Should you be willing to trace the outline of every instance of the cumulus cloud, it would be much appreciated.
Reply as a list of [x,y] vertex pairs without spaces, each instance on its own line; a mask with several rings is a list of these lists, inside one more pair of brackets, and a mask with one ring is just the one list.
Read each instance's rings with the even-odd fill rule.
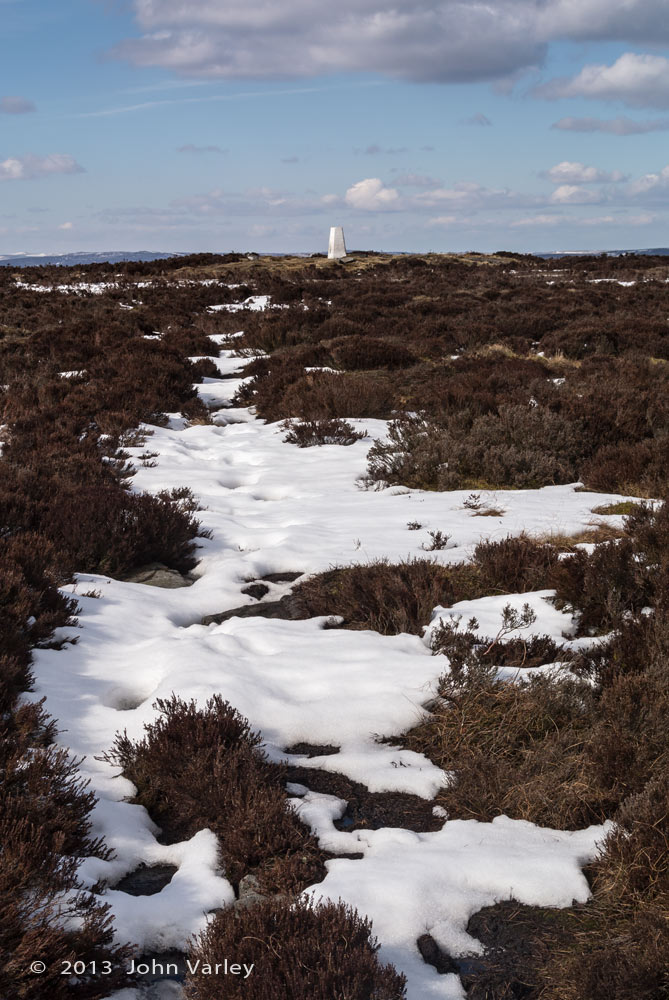
[[631,107],[646,107],[669,108],[669,59],[656,55],[627,52],[623,54],[611,65],[587,65],[573,78],[556,78],[534,89],[535,95],[549,100],[574,97],[582,97],[610,101],[620,101]]
[[65,231],[73,230],[74,226],[71,221],[68,221],[63,223],[58,226],[58,229]]
[[600,194],[589,190],[576,184],[563,184],[556,188],[550,198],[551,203],[566,205],[578,205],[601,202],[602,198]]
[[20,96],[5,96],[0,98],[0,113],[11,114],[23,114],[36,111],[36,107],[32,101]]
[[356,183],[347,190],[345,196],[345,201],[348,206],[360,210],[374,212],[392,210],[400,208],[400,197],[397,189],[385,187],[382,181],[378,178],[367,178]]
[[124,41],[113,50],[115,55],[142,66],[161,66],[185,76],[241,78],[246,77],[303,77],[347,71],[370,71],[413,80],[444,82],[499,79],[543,62],[547,44],[554,40],[613,40],[653,44],[669,41],[669,26],[665,0],[628,0],[618,4],[605,0],[369,0],[341,0],[335,5],[314,5],[313,0],[229,0],[131,0],[141,35]]
[[396,77],[430,81],[492,79],[541,60],[545,44],[538,36],[539,0],[496,0],[488,5],[476,0],[397,0],[341,0],[337,5],[314,8],[313,0],[230,0],[222,5],[219,0],[133,0],[142,36],[124,41],[113,50],[116,55],[142,66],[161,66],[185,75],[234,78],[253,77],[302,77],[344,71],[376,71]]
[[184,153],[190,153],[199,154],[208,153],[223,154],[229,151],[217,145],[206,145],[200,146],[188,143],[177,148],[177,152]]
[[628,192],[632,197],[636,196],[655,195],[659,193],[669,193],[669,166],[667,166],[657,173],[649,173],[631,183],[628,188]]
[[32,179],[57,174],[71,174],[84,172],[84,168],[79,165],[73,157],[67,154],[52,153],[46,156],[38,156],[34,154],[28,154],[22,157],[12,157],[0,162],[0,180],[19,180]]
[[563,161],[546,171],[545,176],[552,182],[559,185],[577,185],[589,183],[620,182],[626,178],[620,171],[608,172],[592,166],[587,166],[579,162]]
[[552,129],[586,133],[600,132],[622,136],[644,134],[652,132],[669,130],[669,118],[641,121],[637,121],[625,116],[619,116],[613,119],[601,119],[593,117],[578,118],[574,117],[565,117],[552,124]]

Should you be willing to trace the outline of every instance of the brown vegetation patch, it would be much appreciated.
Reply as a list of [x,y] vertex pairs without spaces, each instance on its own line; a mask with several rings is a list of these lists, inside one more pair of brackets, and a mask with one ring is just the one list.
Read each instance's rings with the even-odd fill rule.
[[145,737],[135,742],[120,734],[105,759],[121,767],[125,775],[137,786],[137,801],[145,806],[170,840],[187,839],[203,828],[212,829],[219,839],[222,866],[234,886],[251,870],[265,892],[296,891],[323,878],[322,858],[314,840],[286,804],[284,768],[269,762],[259,747],[262,738],[251,730],[247,721],[217,695],[210,699],[203,710],[198,710],[194,702],[186,703],[175,697],[155,703],[160,713],[156,722],[145,725]]
[[[236,962],[254,967],[248,978],[226,976],[225,996],[233,1000],[332,1000],[336,997],[350,1000],[405,1000],[405,978],[391,965],[382,965],[377,957],[378,945],[373,936],[370,922],[342,903],[329,902],[317,904],[302,899],[294,902],[273,901],[233,912],[229,909],[220,911],[190,949],[190,963],[222,963],[233,955]],[[198,972],[186,979],[186,995],[193,1000],[220,1000],[221,988],[216,976]]]

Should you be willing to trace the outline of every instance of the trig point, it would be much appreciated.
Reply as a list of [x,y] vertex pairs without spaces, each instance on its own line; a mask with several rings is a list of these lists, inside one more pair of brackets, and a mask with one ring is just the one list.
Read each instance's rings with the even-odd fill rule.
[[330,231],[328,251],[328,259],[340,259],[346,257],[346,249],[343,229],[340,225],[335,227],[331,227]]

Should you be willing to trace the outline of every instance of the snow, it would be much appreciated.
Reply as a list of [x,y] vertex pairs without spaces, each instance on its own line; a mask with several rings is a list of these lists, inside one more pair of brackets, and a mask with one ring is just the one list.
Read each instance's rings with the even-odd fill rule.
[[111,288],[117,288],[120,286],[115,282],[98,282],[94,283],[82,282],[58,285],[49,285],[31,284],[17,279],[15,283],[16,287],[37,292],[49,292],[56,291],[69,294],[85,292],[94,295],[99,295],[104,293]]
[[[119,730],[140,738],[145,723],[155,719],[154,700],[174,693],[202,704],[216,692],[231,702],[262,734],[268,754],[278,760],[295,741],[339,746],[337,755],[290,759],[302,765],[340,772],[376,791],[407,791],[430,800],[450,777],[421,755],[394,747],[391,739],[422,719],[448,661],[429,652],[429,632],[442,617],[478,617],[481,635],[496,635],[504,606],[530,604],[538,616],[532,630],[560,637],[573,631],[571,618],[550,604],[550,592],[494,597],[435,609],[424,636],[325,629],[325,618],[297,621],[234,617],[220,625],[200,625],[202,617],[257,601],[240,593],[246,581],[279,571],[310,573],[385,557],[394,560],[425,555],[429,529],[451,534],[451,547],[429,555],[444,564],[467,559],[481,538],[501,539],[512,533],[582,532],[592,519],[592,507],[623,498],[577,491],[576,484],[533,490],[496,491],[494,501],[505,509],[503,516],[478,518],[463,505],[470,492],[433,493],[400,489],[365,491],[358,485],[372,441],[388,431],[384,420],[351,420],[370,436],[346,448],[333,445],[302,449],[286,443],[281,425],[262,423],[250,410],[228,406],[241,378],[229,378],[248,361],[225,349],[214,360],[223,379],[206,379],[197,390],[215,412],[212,424],[190,426],[181,414],[169,414],[168,427],[151,427],[151,450],[160,453],[155,467],[137,467],[132,487],[154,491],[188,485],[202,502],[201,520],[214,537],[202,540],[193,586],[168,591],[91,574],[78,575],[75,591],[81,606],[78,628],[59,629],[56,637],[80,636],[77,645],[35,651],[35,698],[46,697],[46,707],[59,722],[61,742],[84,759],[80,771],[100,800],[93,813],[94,833],[103,835],[116,856],[110,861],[87,859],[81,871],[87,885],[104,878],[119,937],[145,948],[184,947],[189,936],[202,928],[206,913],[233,900],[232,887],[217,866],[212,832],[200,831],[187,843],[163,846],[144,807],[130,803],[134,788],[115,767],[95,758],[110,747]],[[292,787],[296,806],[332,852],[363,852],[363,859],[329,861],[327,878],[313,892],[347,900],[372,917],[384,957],[409,975],[409,1000],[462,996],[456,977],[440,976],[419,957],[414,940],[428,929],[446,947],[463,951],[477,946],[463,933],[469,914],[504,897],[560,907],[588,897],[580,866],[592,856],[603,827],[574,833],[552,831],[500,817],[491,824],[447,820],[438,833],[417,834],[401,830],[341,832],[332,823],[344,810],[340,800]],[[175,864],[179,870],[170,883],[152,897],[133,897],[112,886],[140,864]],[[290,585],[277,585],[268,598],[287,592]],[[128,449],[138,463],[144,446]],[[80,596],[97,589],[100,598]],[[422,529],[406,529],[415,520]]]
[[208,307],[207,312],[212,313],[222,311],[234,312],[246,309],[254,311],[262,311],[269,308],[276,309],[283,309],[289,307],[284,304],[270,304],[270,295],[256,295],[251,296],[239,303],[215,305]]
[[615,283],[621,286],[626,287],[630,287],[638,283],[634,280],[627,281],[611,278],[599,278],[597,279],[587,279],[589,283]]
[[380,959],[392,962],[408,976],[408,997],[461,999],[465,996],[457,975],[441,975],[421,958],[415,941],[426,932],[452,957],[481,953],[483,947],[464,930],[471,916],[482,908],[510,898],[529,905],[564,907],[589,899],[589,887],[580,867],[595,856],[598,843],[608,828],[598,826],[575,832],[551,830],[501,816],[488,823],[458,820],[446,821],[440,831],[427,834],[389,828],[340,834],[333,842],[326,829],[337,815],[334,802],[315,802],[313,793],[298,810],[315,831],[326,830],[320,841],[342,851],[347,837],[350,851],[364,852],[360,860],[337,859],[325,863],[329,872],[324,881],[308,891],[315,899],[345,900],[372,918],[374,931],[381,942]]

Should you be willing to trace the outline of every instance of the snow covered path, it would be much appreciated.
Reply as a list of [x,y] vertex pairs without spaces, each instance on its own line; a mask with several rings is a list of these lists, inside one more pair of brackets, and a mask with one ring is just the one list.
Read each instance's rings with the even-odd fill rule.
[[[186,843],[165,847],[156,841],[157,829],[142,807],[127,802],[134,787],[95,755],[109,749],[118,730],[139,738],[144,723],[154,718],[153,702],[174,692],[202,703],[215,692],[227,699],[259,729],[274,760],[296,741],[337,744],[340,754],[318,758],[291,757],[293,763],[339,771],[377,791],[398,789],[432,799],[447,776],[422,756],[374,740],[402,732],[419,721],[446,665],[417,636],[323,629],[324,619],[297,621],[233,618],[220,625],[201,626],[202,617],[255,602],[240,592],[248,580],[279,572],[312,572],[383,557],[393,560],[425,554],[431,529],[450,534],[449,548],[429,554],[444,563],[466,559],[478,540],[521,533],[578,532],[592,523],[592,507],[621,498],[577,492],[570,485],[530,491],[499,491],[490,499],[506,513],[498,517],[476,517],[463,504],[468,491],[439,494],[405,490],[363,491],[357,486],[372,439],[385,433],[384,421],[353,421],[370,436],[349,447],[298,448],[283,442],[284,431],[228,404],[240,381],[230,377],[244,362],[225,350],[217,361],[223,379],[208,379],[197,389],[216,412],[213,425],[189,426],[176,414],[167,428],[154,428],[146,447],[159,454],[156,467],[138,467],[133,486],[153,491],[188,485],[202,502],[201,520],[214,536],[202,542],[196,582],[189,589],[165,590],[84,574],[75,587],[81,605],[80,628],[59,630],[59,637],[78,634],[78,645],[35,652],[36,694],[59,723],[61,742],[86,759],[80,768],[100,800],[93,815],[95,827],[115,852],[113,861],[87,860],[81,874],[91,884],[101,877],[113,883],[140,864],[174,864],[179,870],[159,894],[137,898],[112,888],[105,894],[115,913],[118,936],[152,952],[180,947],[206,923],[205,912],[232,902],[234,890],[217,868],[214,834],[203,830]],[[332,860],[326,880],[312,889],[316,896],[342,897],[373,918],[383,955],[409,976],[408,1000],[462,997],[458,977],[439,974],[419,957],[415,938],[429,931],[452,955],[476,950],[464,932],[469,917],[481,907],[512,896],[523,902],[562,906],[589,896],[581,866],[594,854],[602,827],[568,834],[501,817],[491,824],[447,820],[441,832],[420,834],[399,830],[340,832],[332,825],[346,807],[340,800],[302,790],[294,803],[332,851],[364,853],[362,860]],[[519,595],[512,603],[530,600],[538,615],[533,632],[569,633],[572,623],[538,595]],[[492,624],[509,598],[468,602],[466,612]],[[289,585],[271,584],[268,600],[281,596]],[[408,522],[420,522],[420,530],[407,530]],[[97,589],[100,598],[80,596]]]

